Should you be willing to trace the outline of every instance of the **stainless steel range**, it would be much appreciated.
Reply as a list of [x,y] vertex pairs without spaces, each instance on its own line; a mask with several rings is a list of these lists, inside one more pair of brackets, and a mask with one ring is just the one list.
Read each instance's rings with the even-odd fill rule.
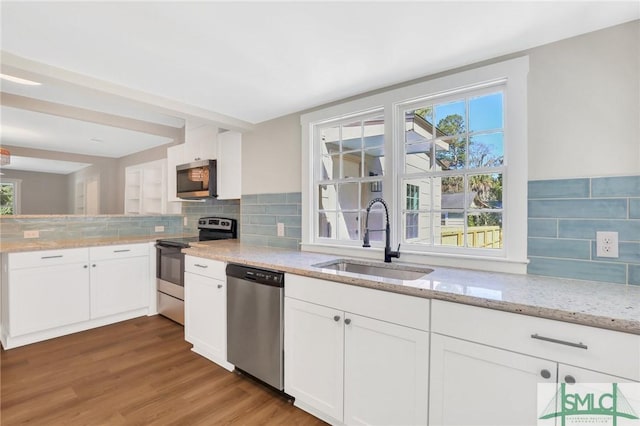
[[233,219],[217,217],[203,217],[198,220],[199,235],[195,237],[180,238],[158,239],[156,243],[157,261],[157,293],[158,313],[180,324],[184,324],[184,255],[181,249],[189,247],[191,242],[206,241],[237,238],[237,221]]

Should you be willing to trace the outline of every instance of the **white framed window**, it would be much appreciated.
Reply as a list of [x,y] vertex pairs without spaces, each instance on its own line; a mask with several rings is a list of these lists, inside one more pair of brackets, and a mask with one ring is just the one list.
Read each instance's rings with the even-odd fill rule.
[[[526,225],[527,156],[526,99],[528,57],[522,57],[365,97],[306,114],[301,117],[303,145],[303,250],[377,258],[385,240],[384,231],[370,233],[372,249],[361,248],[368,202],[378,197],[383,198],[389,207],[392,246],[402,243],[402,259],[414,262],[460,266],[460,259],[465,259],[464,267],[526,273]],[[383,230],[385,215],[380,202],[370,210],[369,230]]]
[[0,215],[15,215],[20,214],[21,210],[20,196],[21,188],[21,179],[16,179],[2,178],[0,181]]

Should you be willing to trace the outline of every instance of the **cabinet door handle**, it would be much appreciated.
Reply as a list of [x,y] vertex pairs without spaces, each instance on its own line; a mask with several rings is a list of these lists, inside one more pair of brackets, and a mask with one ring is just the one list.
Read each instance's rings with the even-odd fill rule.
[[88,265],[83,265],[83,268],[87,269],[88,267]]
[[347,318],[344,320],[345,324],[349,325],[351,323],[351,319]]
[[50,256],[42,256],[41,259],[46,259],[61,258],[64,256],[62,255],[52,255]]
[[338,315],[336,315],[333,317],[334,321],[338,322],[340,320],[340,316]]
[[566,375],[564,379],[564,381],[568,384],[574,384],[576,383],[576,379],[571,375]]
[[95,268],[96,266],[96,264],[92,264],[92,267]]
[[581,342],[578,343],[561,340],[547,337],[538,335],[539,334],[533,334],[532,333],[531,338],[545,341],[558,344],[584,349],[588,349],[588,346],[584,344]]
[[218,284],[217,287],[219,289],[221,289],[223,286],[224,285]]
[[120,250],[116,250],[112,251],[115,253],[128,252],[132,251],[129,249],[121,249]]
[[548,379],[551,377],[551,374],[549,370],[545,369],[542,369],[540,373],[543,378]]
[[208,268],[208,265],[194,264],[194,266],[202,268]]

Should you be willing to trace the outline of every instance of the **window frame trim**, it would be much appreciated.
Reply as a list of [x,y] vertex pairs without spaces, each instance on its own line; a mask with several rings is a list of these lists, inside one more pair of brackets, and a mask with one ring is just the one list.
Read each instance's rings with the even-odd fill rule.
[[451,73],[394,89],[348,101],[301,115],[302,151],[302,250],[376,258],[380,257],[379,251],[374,248],[364,249],[351,245],[318,243],[314,238],[315,227],[313,215],[315,210],[314,175],[315,144],[312,137],[315,126],[381,109],[385,112],[385,127],[385,150],[391,154],[385,157],[387,172],[383,180],[383,185],[389,185],[395,189],[389,198],[392,239],[392,244],[396,245],[401,239],[401,220],[397,219],[401,210],[398,171],[399,151],[404,148],[399,143],[398,117],[401,107],[427,99],[497,84],[501,80],[506,80],[503,105],[505,113],[504,131],[505,139],[504,154],[509,160],[505,168],[503,198],[510,208],[503,212],[503,231],[506,237],[502,255],[496,256],[495,249],[475,249],[471,254],[450,253],[445,250],[431,251],[403,251],[403,260],[414,262],[459,266],[461,258],[465,260],[465,267],[506,272],[526,273],[527,257],[526,246],[527,230],[527,78],[529,67],[528,55],[517,58]]

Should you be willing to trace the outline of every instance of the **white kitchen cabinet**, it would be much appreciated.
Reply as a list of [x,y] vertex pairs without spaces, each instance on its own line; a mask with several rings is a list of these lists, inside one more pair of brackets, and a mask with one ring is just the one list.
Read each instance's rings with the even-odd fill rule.
[[190,256],[185,256],[185,340],[193,344],[193,351],[231,371],[235,369],[233,365],[227,362],[227,358],[226,275],[224,262]]
[[557,378],[557,366],[555,362],[516,353],[441,335],[433,333],[431,338],[430,397],[429,425],[473,425],[500,426],[535,425],[538,417],[536,401],[539,383],[555,383]]
[[91,266],[90,270],[91,306],[91,318],[93,319],[147,307],[149,303],[149,256],[147,244],[138,244],[90,248]]
[[8,335],[18,336],[89,320],[90,316],[89,296],[90,298],[88,258],[86,249],[61,250],[13,254],[9,258],[15,265],[10,264],[9,277],[7,285],[8,300],[3,297],[8,303],[2,311],[8,313]]
[[631,382],[640,380],[640,336],[562,322],[453,303],[434,300],[432,304],[430,386],[430,424],[443,425],[521,425],[536,424],[540,408],[537,404],[537,383],[592,383]]
[[[428,358],[429,338],[428,329],[413,328],[428,326],[429,306],[428,300],[297,276],[287,275],[285,291],[285,392],[295,397],[295,405],[331,423],[338,424],[426,424],[428,413]],[[384,306],[378,303],[386,299]]]
[[124,245],[40,251],[17,253],[3,253],[2,258],[3,268],[2,277],[2,342],[4,349],[8,349],[148,314],[150,288],[152,283],[149,264],[149,244]]
[[182,200],[176,196],[176,166],[196,161],[213,159],[217,160],[217,183],[218,199],[239,199],[241,195],[241,156],[242,134],[232,131],[226,131],[219,133],[219,129],[212,125],[191,125],[188,121],[185,132],[185,143],[167,148],[168,177],[167,182],[167,201],[172,202],[199,201],[197,200]]
[[343,311],[290,298],[285,298],[285,392],[296,398],[296,405],[304,404],[306,409],[316,410],[314,414],[322,413],[335,419],[343,419],[343,374],[344,340]]

